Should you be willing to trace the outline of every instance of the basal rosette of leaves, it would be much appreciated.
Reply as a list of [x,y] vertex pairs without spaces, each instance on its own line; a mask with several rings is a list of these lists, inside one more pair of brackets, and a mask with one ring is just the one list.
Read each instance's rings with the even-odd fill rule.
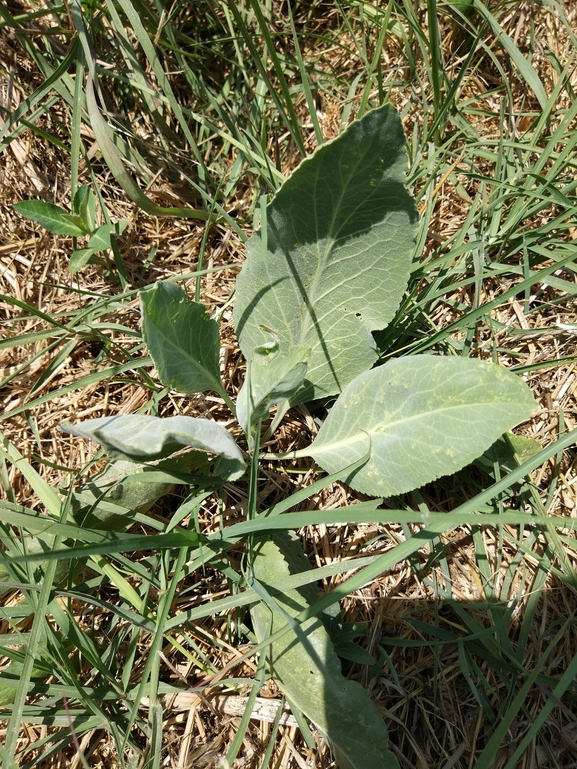
[[[143,415],[97,419],[64,429],[99,442],[113,456],[139,462],[169,462],[175,451],[191,450],[204,456],[216,485],[240,479],[250,459],[249,499],[256,500],[261,427],[275,404],[281,416],[290,406],[318,396],[339,395],[313,443],[297,454],[312,457],[320,467],[366,495],[383,497],[405,492],[458,470],[484,453],[507,430],[530,416],[536,405],[528,388],[516,375],[496,365],[462,358],[425,355],[395,359],[373,370],[378,357],[372,331],[384,328],[393,318],[406,289],[412,262],[417,211],[404,182],[407,161],[401,121],[391,106],[383,106],[351,125],[338,139],[324,145],[298,167],[261,214],[262,227],[247,243],[247,258],[237,282],[234,316],[238,340],[247,360],[247,376],[235,404],[222,383],[219,367],[219,329],[202,304],[190,301],[182,289],[161,282],[141,293],[144,338],[163,384],[185,393],[215,391],[229,404],[247,438],[240,447],[225,427],[212,421],[179,416],[166,419]],[[398,769],[398,761],[389,749],[386,726],[365,690],[344,679],[329,636],[319,618],[298,619],[318,600],[316,588],[294,591],[272,601],[265,587],[307,568],[299,539],[274,535],[252,543],[247,580],[263,598],[251,611],[257,640],[264,643],[274,634],[266,652],[269,671],[294,707],[306,715],[327,738],[342,769]],[[248,515],[259,515],[255,505]]]

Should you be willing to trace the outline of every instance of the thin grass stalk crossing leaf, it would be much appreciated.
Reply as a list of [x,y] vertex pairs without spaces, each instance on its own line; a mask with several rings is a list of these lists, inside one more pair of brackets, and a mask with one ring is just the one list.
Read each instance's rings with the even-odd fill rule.
[[[212,535],[202,542],[202,547],[213,547],[219,553],[254,533],[263,535],[267,532],[294,530],[310,525],[341,525],[358,523],[403,524],[427,524],[427,529],[439,534],[462,525],[497,526],[544,526],[552,519],[528,513],[509,512],[498,514],[480,504],[478,510],[473,506],[467,506],[454,512],[439,514],[437,523],[429,524],[435,516],[429,511],[420,511],[365,509],[355,512],[330,512],[306,511],[299,513],[290,513],[268,521],[257,519],[232,526],[229,531]],[[86,535],[77,527],[45,521],[29,514],[19,513],[3,507],[2,512],[7,521],[20,525],[28,531],[37,531],[40,537],[46,531],[64,536],[82,536],[88,544],[80,546],[15,556],[11,559],[13,563],[22,563],[86,557],[90,555],[128,553],[138,550],[159,549],[169,549],[186,545],[199,546],[199,537],[183,531],[159,535],[119,535],[114,533],[86,530]],[[551,522],[555,527],[569,531],[577,531],[577,524],[570,519],[554,518]],[[362,580],[354,590],[374,578],[369,576]],[[555,569],[554,573],[562,578],[562,573]],[[398,556],[404,558],[415,550],[411,549],[408,554]],[[419,549],[421,545],[417,544],[414,549]],[[245,599],[242,603],[251,603]]]

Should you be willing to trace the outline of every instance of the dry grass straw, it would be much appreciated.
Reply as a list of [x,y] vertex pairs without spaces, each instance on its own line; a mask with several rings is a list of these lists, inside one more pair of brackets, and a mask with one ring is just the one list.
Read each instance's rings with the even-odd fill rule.
[[[550,658],[542,659],[549,633],[574,615],[574,588],[551,575],[540,585],[538,562],[530,554],[519,560],[518,530],[502,533],[489,529],[475,535],[483,541],[487,570],[479,565],[478,541],[467,526],[440,538],[435,564],[428,564],[430,554],[423,551],[348,598],[342,608],[346,621],[368,622],[367,646],[383,666],[369,681],[366,667],[345,664],[348,673],[366,685],[386,718],[400,765],[426,769],[470,769],[494,729],[463,675],[464,654],[472,672],[493,694],[488,710],[511,696],[502,670],[490,655],[472,660],[469,649],[454,642],[429,644],[434,627],[460,638],[473,633],[473,625],[488,628],[497,622],[491,599],[508,608],[507,633],[514,644],[536,583],[541,597],[527,636],[522,666],[528,671],[540,664],[542,677],[561,675],[577,646],[574,626],[570,626]],[[55,432],[61,421],[137,412],[151,397],[151,386],[138,369],[58,395],[53,394],[93,372],[103,350],[98,340],[79,341],[55,367],[49,337],[30,345],[0,350],[0,379],[7,380],[0,393],[4,433],[55,488],[68,482],[70,469],[85,467],[95,448]],[[69,157],[28,130],[0,156],[0,291],[65,324],[89,298],[112,296],[119,289],[97,266],[89,266],[73,281],[66,269],[71,240],[50,235],[14,214],[12,202],[38,195],[69,208]],[[554,360],[575,355],[577,311],[573,297],[559,302],[560,291],[542,284],[538,294],[542,309],[529,313],[521,296],[492,312],[493,326],[480,328],[475,339],[481,355],[495,355],[503,364],[530,367],[547,360],[551,365],[524,374],[542,408],[522,432],[548,446],[559,434],[561,413],[565,430],[577,424],[577,364],[555,365]],[[98,179],[113,217],[131,222],[120,246],[126,270],[134,287],[189,273],[195,266],[204,231],[199,222],[148,217],[129,204],[104,169]],[[240,717],[227,700],[244,691],[213,687],[208,694],[165,696],[164,745],[166,767],[217,767],[236,733]],[[239,657],[233,617],[208,617],[174,638],[189,650],[187,654],[171,642],[162,647],[162,680],[189,686],[202,678],[195,658],[218,679],[218,671]],[[558,76],[540,48],[546,45],[563,65],[571,51],[571,40],[548,7],[516,2],[499,22],[523,51],[530,36],[538,46],[531,61],[549,94]],[[301,532],[311,563],[319,566],[360,553],[383,553],[407,535],[401,526],[320,526]],[[456,161],[447,175],[437,179],[424,258],[460,230],[481,183],[461,173],[460,142],[451,148]],[[577,730],[574,695],[557,706],[518,764],[533,769],[576,766]],[[311,22],[311,39],[303,41],[303,56],[314,58],[316,71],[349,83],[363,68],[344,28],[320,57],[315,37],[340,25],[337,8]],[[499,103],[487,90],[499,83],[500,74],[484,60],[461,96],[480,111],[473,127],[486,142],[500,138]],[[553,515],[577,517],[577,466],[569,454],[558,466],[549,461],[533,479],[544,498],[556,478],[548,510]],[[292,723],[280,725],[270,767],[333,767],[329,752],[321,739],[317,750],[309,750]],[[52,757],[43,767],[80,767],[120,766],[109,735],[100,729],[85,733],[78,747]],[[459,288],[435,308],[431,320],[438,329],[448,326],[471,302],[489,302],[513,284],[513,277],[483,281],[482,293],[475,297],[470,287]],[[106,364],[122,364],[145,355],[128,332],[139,328],[136,298],[112,314],[112,320],[128,330],[105,330],[112,343]],[[504,767],[522,735],[550,697],[550,688],[543,684],[534,687],[495,757],[495,769]],[[161,401],[159,413],[207,416],[226,423],[229,417],[218,398],[169,394]],[[227,595],[228,585],[220,572],[208,568],[179,596],[175,612]],[[214,227],[209,238],[205,261],[207,267],[238,264],[243,257],[239,238],[224,227]],[[261,503],[269,504],[311,481],[311,469],[301,464],[301,474],[289,474],[279,467],[266,468]],[[256,715],[249,728],[236,767],[259,767],[272,731],[271,719]],[[45,331],[46,320],[0,299],[2,337]],[[430,510],[447,510],[455,499],[474,494],[478,477],[471,473],[468,483],[445,480],[424,494]],[[286,417],[276,445],[284,451],[300,447],[315,424],[305,413]],[[202,299],[213,309],[226,302],[234,286],[234,269],[203,278]],[[321,126],[326,138],[337,135],[343,111],[343,96],[335,87],[323,89]],[[392,99],[404,113],[408,136],[421,129],[423,117],[412,84],[392,90]],[[228,314],[224,316],[224,366],[234,390],[241,385],[243,370]],[[408,62],[400,58],[400,42],[392,35],[384,45],[381,64],[385,83],[407,77]],[[521,81],[512,76],[513,110],[520,132],[536,105]],[[4,73],[14,66],[27,71],[30,88],[38,77],[3,29]],[[312,501],[328,509],[356,501],[347,489],[335,484]],[[33,508],[37,503],[26,481],[11,467],[8,479],[18,501]],[[226,519],[241,518],[246,500],[243,486],[227,488]],[[446,58],[459,67],[451,53],[459,43],[457,27],[447,15],[441,19]],[[47,735],[52,727],[29,724],[22,728],[20,748]],[[219,509],[207,499],[199,522],[206,532],[218,527]],[[3,103],[8,112],[19,104],[18,88],[7,103],[8,77],[0,75]],[[107,614],[95,609],[81,624],[108,627]],[[242,187],[232,207],[247,213],[251,193]],[[250,659],[232,672],[237,678],[253,676],[256,664]],[[577,33],[577,11],[569,0],[564,3],[566,19]],[[146,656],[148,640],[144,635],[134,668],[134,681]],[[31,411],[9,415],[38,396],[50,396]],[[479,174],[491,178],[495,171],[492,161],[479,159]],[[537,227],[556,215],[553,208],[541,212]],[[160,183],[150,193],[162,206],[164,194]],[[157,253],[141,278],[141,267],[154,247]],[[451,585],[452,601],[442,600],[447,576]],[[260,694],[277,702],[275,686]],[[329,589],[343,578],[334,576],[322,588]],[[307,133],[307,150],[313,149],[314,133]],[[14,606],[15,594],[8,594],[3,605]],[[283,171],[299,162],[295,152]],[[0,621],[0,634],[9,632],[8,622]],[[565,273],[564,278],[575,286],[575,273]],[[568,555],[575,568],[574,545]]]

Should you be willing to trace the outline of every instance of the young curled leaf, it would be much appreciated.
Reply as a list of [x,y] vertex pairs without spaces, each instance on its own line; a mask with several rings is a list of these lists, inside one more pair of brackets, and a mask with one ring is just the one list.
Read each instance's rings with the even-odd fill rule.
[[72,211],[81,218],[88,231],[92,232],[96,227],[96,197],[91,188],[87,185],[81,185],[76,191],[72,204]]
[[285,353],[277,351],[271,352],[266,348],[259,354],[254,357],[249,369],[249,373],[238,395],[237,402],[237,420],[246,433],[252,425],[268,417],[271,407],[285,400],[290,400],[303,384],[307,369],[307,359],[311,349],[304,346],[294,346]]

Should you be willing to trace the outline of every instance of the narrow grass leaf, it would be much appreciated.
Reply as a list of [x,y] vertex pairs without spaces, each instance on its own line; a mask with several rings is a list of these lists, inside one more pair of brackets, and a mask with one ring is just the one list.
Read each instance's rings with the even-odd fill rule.
[[63,503],[59,496],[6,437],[0,432],[0,456],[16,468],[28,482],[42,503],[53,518],[59,519],[62,515]]
[[487,21],[498,40],[512,60],[527,85],[534,93],[541,107],[545,111],[548,107],[548,100],[544,87],[535,70],[510,37],[504,30],[482,0],[472,0],[472,7]]
[[[30,638],[20,676],[19,685],[15,695],[5,736],[4,747],[9,761],[12,761],[15,757],[32,672],[34,667],[35,657],[40,647],[42,637],[46,634],[45,625],[47,621],[47,611],[55,575],[58,563],[55,561],[46,565],[40,593],[36,606]],[[54,544],[57,548],[60,543],[57,538]]]
[[[514,721],[519,716],[519,712],[524,709],[529,693],[536,682],[542,667],[544,666],[565,632],[567,627],[563,626],[551,641],[544,653],[540,655],[534,667],[527,677],[507,711],[501,718],[487,744],[475,764],[475,769],[489,769],[493,764],[498,751]],[[574,670],[572,678],[577,670],[577,656],[568,668]],[[522,751],[517,750],[515,754],[517,758],[521,757]],[[509,762],[507,766],[512,767],[517,764]],[[531,728],[530,733],[536,731]],[[525,746],[530,742],[525,741]]]
[[[463,525],[475,524],[492,527],[525,525],[543,526],[547,523],[561,529],[576,530],[577,523],[571,518],[547,518],[526,513],[514,513],[493,514],[489,509],[477,513],[473,510],[434,515],[430,513],[401,510],[364,510],[346,513],[309,511],[288,514],[267,520],[249,521],[234,525],[221,534],[212,535],[202,544],[219,554],[224,550],[254,533],[261,534],[274,531],[295,530],[306,526],[327,525],[345,525],[351,523],[411,524],[420,523],[434,529],[438,534]],[[37,561],[80,558],[100,554],[130,553],[138,550],[169,549],[185,545],[198,546],[200,538],[187,532],[179,531],[158,535],[122,535],[88,530],[84,532],[55,522],[44,522],[38,518],[6,513],[6,519],[21,525],[29,531],[59,533],[69,536],[74,533],[78,538],[83,537],[88,544],[57,550],[17,556],[11,559],[13,563]],[[440,522],[429,525],[437,516]]]
[[[78,52],[78,39],[74,38],[66,55],[59,64],[33,93],[21,102],[18,107],[11,112],[8,119],[0,128],[0,152],[4,151],[17,134],[15,128],[10,135],[8,131],[19,125],[24,128],[23,119],[25,114],[31,110],[49,94],[61,81],[64,74],[68,72],[76,60]],[[35,119],[40,118],[48,105],[44,103],[44,107],[35,113]]]
[[44,403],[52,401],[59,397],[68,393],[110,378],[126,372],[137,370],[151,364],[151,358],[147,357],[125,363],[95,372],[79,379],[69,384],[47,393],[33,400],[27,401],[0,415],[0,421],[6,420],[20,413],[31,410]]

